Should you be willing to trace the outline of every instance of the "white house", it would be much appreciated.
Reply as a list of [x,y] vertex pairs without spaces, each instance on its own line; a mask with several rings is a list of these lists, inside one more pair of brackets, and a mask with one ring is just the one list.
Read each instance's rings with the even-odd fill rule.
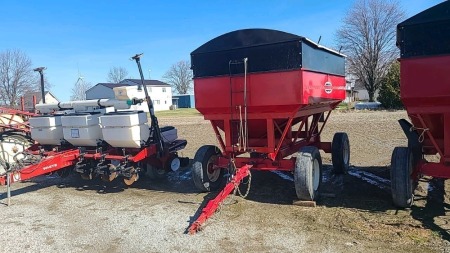
[[[367,90],[362,82],[357,81],[355,85],[355,86],[354,90],[358,93],[357,96],[358,100],[361,101],[368,101],[369,99],[369,94]],[[379,94],[379,90],[377,90],[374,95],[375,102],[377,100]]]
[[[30,112],[35,110],[35,106],[34,102],[37,104],[42,103],[42,96],[41,92],[30,92],[25,94],[24,93],[23,100],[24,104],[24,108],[26,111],[30,111]],[[45,91],[45,97],[46,103],[58,103],[59,101],[51,92],[47,91]]]
[[[345,102],[362,101],[368,101],[369,99],[369,95],[367,90],[364,85],[355,75],[349,74],[348,74],[345,79],[346,79],[346,84],[347,96]],[[375,94],[375,100],[378,96],[378,90]]]
[[[144,83],[146,86],[153,103],[155,111],[169,110],[172,103],[172,92],[171,87],[169,84],[156,80],[144,80]],[[125,79],[118,83],[99,83],[94,86],[86,91],[86,100],[93,99],[114,98],[113,87],[130,86],[136,86],[141,83],[141,79]],[[135,106],[131,109],[136,110],[142,110],[148,112],[148,108],[146,103]]]

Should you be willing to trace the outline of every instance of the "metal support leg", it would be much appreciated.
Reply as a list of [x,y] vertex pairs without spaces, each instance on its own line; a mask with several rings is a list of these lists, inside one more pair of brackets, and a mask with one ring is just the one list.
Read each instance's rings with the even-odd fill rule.
[[11,192],[11,179],[10,181],[11,173],[9,172],[7,172],[7,206],[10,206]]

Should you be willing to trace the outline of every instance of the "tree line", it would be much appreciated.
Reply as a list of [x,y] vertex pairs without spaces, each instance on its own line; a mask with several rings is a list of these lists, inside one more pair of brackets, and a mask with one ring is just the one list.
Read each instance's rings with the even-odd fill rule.
[[[38,91],[40,90],[40,77],[38,73],[34,73],[32,61],[23,51],[15,49],[16,50],[8,49],[0,53],[0,105],[6,105],[12,107],[16,107],[20,102],[20,98],[27,93]],[[46,88],[50,88],[51,86],[45,78],[44,80]]]
[[[375,101],[375,94],[379,92],[379,100],[387,107],[401,107],[399,96],[399,83],[398,64],[395,59],[399,56],[399,51],[395,46],[396,30],[396,25],[405,18],[405,14],[397,1],[383,0],[356,0],[345,16],[340,27],[336,33],[336,46],[346,55],[347,67],[346,72],[356,77],[358,82],[362,84],[368,92],[370,101]],[[22,96],[28,92],[39,91],[39,79],[37,74],[33,73],[31,59],[23,52],[19,50],[6,50],[0,53],[0,103],[5,105],[16,106]],[[162,78],[167,83],[171,85],[174,91],[180,94],[185,94],[191,92],[193,74],[190,68],[190,62],[185,59],[172,65]],[[85,92],[92,87],[91,83],[80,77],[73,86],[71,100],[85,100]],[[109,71],[106,77],[107,82],[117,83],[129,77],[126,68],[113,66]],[[47,88],[51,86],[47,81],[46,83]]]

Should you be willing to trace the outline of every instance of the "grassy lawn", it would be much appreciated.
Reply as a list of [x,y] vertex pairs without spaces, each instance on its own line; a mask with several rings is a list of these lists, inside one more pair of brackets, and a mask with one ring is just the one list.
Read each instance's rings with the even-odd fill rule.
[[194,108],[179,108],[175,110],[159,111],[155,112],[156,116],[159,117],[183,117],[196,116],[200,116],[201,114]]
[[340,110],[345,110],[354,109],[354,104],[356,103],[352,102],[354,103],[348,103],[342,102],[338,105],[337,109]]

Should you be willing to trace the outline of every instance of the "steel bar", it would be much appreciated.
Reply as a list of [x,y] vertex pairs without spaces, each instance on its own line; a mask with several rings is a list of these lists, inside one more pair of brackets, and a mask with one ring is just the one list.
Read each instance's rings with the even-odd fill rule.
[[214,214],[222,203],[235,188],[238,187],[243,178],[249,175],[249,171],[252,166],[250,165],[245,165],[237,170],[235,175],[233,178],[218,195],[214,199],[209,201],[205,208],[203,208],[202,212],[195,222],[193,222],[189,228],[188,231],[189,234],[194,234],[201,229],[202,226],[206,221],[209,218]]

